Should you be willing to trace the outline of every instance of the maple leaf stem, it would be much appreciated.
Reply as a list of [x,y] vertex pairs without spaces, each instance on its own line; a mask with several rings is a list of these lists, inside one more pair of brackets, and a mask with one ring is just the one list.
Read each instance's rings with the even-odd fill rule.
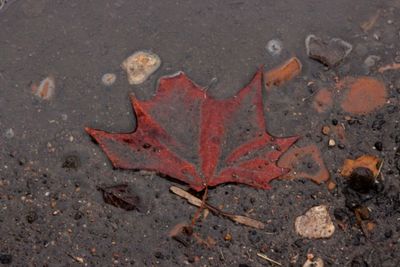
[[265,225],[260,221],[244,216],[232,214],[221,210],[216,207],[209,204],[205,201],[203,202],[202,200],[192,195],[186,191],[178,187],[172,186],[170,189],[173,193],[185,199],[191,204],[200,208],[204,202],[204,207],[204,208],[209,210],[214,214],[218,216],[222,216],[226,217],[235,222],[255,228],[260,229],[264,229]]
[[192,220],[192,226],[194,226],[196,222],[199,218],[202,211],[208,206],[206,202],[208,195],[208,185],[205,186],[205,191],[202,197],[202,202],[200,206],[195,213]]

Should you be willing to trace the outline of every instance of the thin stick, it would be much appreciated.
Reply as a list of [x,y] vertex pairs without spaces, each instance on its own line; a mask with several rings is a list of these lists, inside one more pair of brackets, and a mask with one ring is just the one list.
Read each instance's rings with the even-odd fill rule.
[[205,208],[205,204],[207,199],[208,193],[208,188],[206,185],[205,191],[202,198],[200,207],[198,209],[194,215],[192,221],[192,226],[194,226],[196,222],[199,218],[201,214],[201,213]]
[[195,206],[200,207],[205,206],[202,208],[206,208],[212,212],[217,215],[220,215],[228,218],[235,222],[248,226],[258,229],[264,229],[265,225],[261,222],[257,220],[244,216],[231,214],[223,211],[207,203],[205,200],[203,201],[184,190],[178,187],[174,186],[170,187],[170,189],[173,193],[181,197],[186,199],[189,203]]
[[257,256],[261,257],[261,258],[266,260],[270,262],[279,266],[282,266],[282,264],[272,259],[271,259],[264,254],[260,253],[257,253]]
[[382,168],[384,163],[384,159],[382,159],[379,165],[378,171],[376,177],[373,178],[377,178],[381,173]]

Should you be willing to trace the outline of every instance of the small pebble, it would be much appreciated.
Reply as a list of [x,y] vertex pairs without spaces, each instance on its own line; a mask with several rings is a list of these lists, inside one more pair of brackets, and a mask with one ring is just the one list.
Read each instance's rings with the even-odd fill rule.
[[359,207],[355,209],[355,213],[357,217],[358,215],[360,219],[363,220],[368,220],[370,217],[370,212],[368,208],[363,206],[361,207]]
[[101,81],[102,79],[102,83],[106,86],[110,86],[114,84],[116,80],[116,75],[112,73],[107,73],[103,75]]
[[327,183],[327,187],[330,192],[332,192],[336,187],[337,186],[335,182],[331,181],[330,181]]
[[142,83],[146,81],[150,75],[151,75],[161,66],[161,61],[160,57],[156,54],[151,52],[143,51],[139,51],[126,58],[122,64],[122,68],[127,72],[128,80],[129,84],[133,85],[137,85]]
[[323,126],[321,132],[323,133],[321,134],[328,135],[330,132],[330,127],[328,126]]
[[39,83],[41,84],[37,85],[36,83],[32,84],[32,92],[38,97],[44,100],[49,100],[54,96],[55,92],[55,78],[52,76],[48,76]]
[[315,206],[308,210],[305,214],[300,216],[295,219],[295,229],[297,234],[303,237],[311,239],[328,238],[332,236],[335,231],[335,227],[330,217],[327,206],[323,205]]
[[3,264],[11,264],[12,262],[12,255],[8,254],[0,254],[0,263]]
[[224,236],[224,240],[227,241],[231,241],[232,239],[232,235],[229,233],[228,233]]
[[364,64],[367,68],[371,68],[375,66],[381,59],[381,57],[375,55],[371,55],[369,56],[364,60]]
[[378,151],[382,151],[383,150],[383,146],[382,142],[378,141],[374,144],[375,149]]
[[8,128],[10,129],[7,129],[4,135],[6,138],[10,139],[14,137],[15,135],[15,134],[12,128]]
[[391,230],[387,230],[384,234],[386,238],[388,238],[392,237],[393,233],[393,231]]
[[272,39],[267,43],[266,48],[269,54],[271,54],[273,56],[277,56],[281,54],[283,46],[281,41],[277,39]]
[[335,140],[334,139],[330,139],[328,143],[329,148],[330,147],[334,147],[336,144]]
[[349,178],[348,183],[349,187],[358,192],[362,193],[366,193],[373,189],[375,184],[375,178],[372,171],[370,169],[363,167],[359,167],[354,169]]
[[63,163],[62,164],[62,168],[69,169],[77,170],[80,167],[81,163],[80,157],[77,155],[67,155],[64,159]]
[[35,222],[38,218],[38,216],[36,212],[32,211],[31,211],[27,214],[26,218],[27,222],[31,224],[31,223]]
[[318,257],[314,259],[314,256],[312,259],[308,258],[306,262],[303,265],[303,267],[324,267],[324,263],[322,259]]

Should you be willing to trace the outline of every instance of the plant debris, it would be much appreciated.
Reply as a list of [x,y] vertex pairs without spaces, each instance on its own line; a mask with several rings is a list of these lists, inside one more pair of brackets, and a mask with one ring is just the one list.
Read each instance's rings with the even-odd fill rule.
[[270,70],[265,73],[265,80],[267,88],[270,88],[274,86],[280,86],[282,85],[286,82],[292,79],[301,73],[302,67],[302,65],[299,59],[295,57],[293,57],[286,62],[280,66],[274,69]]
[[396,70],[400,69],[400,63],[394,63],[390,64],[380,67],[378,70],[379,73],[383,73],[389,70]]
[[205,237],[207,238],[202,238],[198,233],[194,232],[193,227],[184,223],[178,223],[178,224],[174,226],[172,230],[169,232],[169,236],[177,241],[186,247],[189,247],[191,242],[192,238],[196,241],[196,243],[204,246],[208,248],[210,248],[214,247],[217,243],[217,241],[213,238],[210,236]]
[[357,115],[365,115],[377,110],[386,104],[388,96],[387,90],[383,82],[375,78],[363,76],[359,77],[352,77],[348,76],[341,80],[336,82],[335,86],[331,88],[323,88],[318,91],[315,96],[312,104],[315,110],[319,113],[323,113],[329,111],[333,106],[337,106],[346,113]]
[[262,70],[258,70],[249,85],[240,90],[238,94],[231,98],[222,100],[212,98],[200,87],[194,84],[183,72],[171,77],[165,77],[160,80],[157,94],[150,101],[140,101],[135,96],[131,96],[132,105],[136,113],[137,121],[137,127],[133,133],[121,134],[86,128],[87,133],[96,140],[116,168],[131,169],[139,169],[155,171],[184,182],[196,191],[200,191],[210,186],[215,186],[226,182],[242,183],[257,188],[266,189],[270,188],[268,182],[290,171],[275,164],[279,158],[299,137],[275,138],[266,132],[266,128],[262,98]]
[[339,87],[341,87],[345,90],[343,99],[341,103],[341,108],[346,112],[354,114],[366,114],[371,112],[385,105],[387,98],[387,94],[385,86],[383,83],[373,78],[367,77],[360,77],[356,78],[348,77],[339,83]]
[[112,73],[107,73],[103,75],[101,80],[102,80],[103,85],[108,86],[110,86],[114,84],[116,80],[116,75]]
[[383,163],[378,157],[371,155],[363,155],[354,160],[350,159],[346,159],[344,163],[341,171],[341,175],[345,177],[350,177],[355,169],[360,168],[365,168],[369,170],[375,178],[378,177],[381,168]]
[[168,235],[186,247],[188,247],[190,243],[189,237],[193,234],[193,230],[192,226],[188,225],[185,223],[178,223],[170,230]]
[[278,161],[278,166],[290,169],[290,172],[281,177],[283,179],[289,179],[302,178],[309,179],[319,184],[328,180],[330,176],[329,172],[324,163],[321,153],[319,149],[315,144],[313,144],[306,146],[302,147],[298,147],[294,146],[287,151]]
[[269,262],[274,265],[282,266],[282,264],[281,263],[270,258],[266,255],[262,253],[257,253],[257,256],[263,259],[268,261]]
[[324,263],[322,259],[318,257],[314,257],[314,255],[313,254],[309,254],[307,255],[307,259],[306,261],[303,265],[303,267],[324,267]]
[[84,262],[84,258],[79,256],[74,256],[70,254],[67,254],[68,256],[72,258],[72,259],[78,263],[83,264]]
[[55,90],[55,80],[53,76],[48,76],[48,77],[42,80],[38,86],[35,82],[31,86],[31,87],[33,94],[38,97],[44,100],[49,100],[54,96]]
[[[257,220],[249,218],[249,217],[227,213],[207,203],[204,203],[205,208],[209,210],[215,214],[216,215],[220,215],[228,218],[235,222],[251,227],[258,229],[264,229],[265,225],[261,222]],[[198,207],[202,207],[203,203],[203,201],[184,190],[178,187],[174,186],[173,186],[171,187],[170,188],[171,192],[183,198],[184,198],[191,204]]]
[[309,57],[318,61],[329,67],[333,67],[338,65],[343,59],[349,55],[352,50],[352,45],[349,43],[339,38],[333,38],[328,41],[325,41],[320,38],[312,34],[307,37],[305,41],[306,45],[307,54]]
[[364,32],[368,32],[370,30],[375,26],[381,14],[381,10],[378,9],[373,16],[372,16],[367,20],[361,24],[361,28]]
[[350,159],[346,159],[342,168],[341,175],[347,178],[349,187],[354,190],[361,193],[368,193],[370,190],[375,189],[375,186],[378,181],[377,179],[380,173],[383,163],[380,159],[374,156],[370,155],[364,155],[354,160]]
[[128,211],[133,210],[138,208],[138,204],[140,203],[140,197],[132,193],[128,185],[126,184],[118,184],[120,185],[116,185],[107,187],[99,187],[99,189],[103,194],[103,198],[106,203],[114,206]]

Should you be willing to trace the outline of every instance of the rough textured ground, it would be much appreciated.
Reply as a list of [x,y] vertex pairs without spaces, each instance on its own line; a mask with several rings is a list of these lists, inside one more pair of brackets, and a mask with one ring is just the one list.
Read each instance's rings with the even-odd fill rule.
[[[400,1],[339,0],[335,1],[135,1],[22,0],[8,2],[0,15],[0,264],[9,262],[11,266],[181,266],[188,264],[203,266],[267,266],[271,264],[255,255],[260,251],[286,266],[302,266],[308,252],[322,258],[326,266],[399,266],[400,209],[399,174],[395,153],[400,141],[399,122],[400,70],[377,73],[377,67],[393,62],[400,53]],[[339,185],[331,193],[326,187],[307,180],[273,181],[271,190],[265,191],[239,185],[223,185],[209,191],[210,202],[234,213],[246,213],[267,223],[266,230],[254,230],[211,215],[194,228],[203,237],[210,236],[218,242],[208,249],[191,240],[187,247],[168,237],[168,232],[178,223],[189,221],[197,209],[169,192],[169,186],[176,183],[149,173],[114,170],[97,145],[92,142],[83,129],[87,126],[118,132],[131,131],[134,119],[127,96],[131,91],[144,100],[153,94],[159,77],[183,70],[198,84],[206,86],[216,77],[209,92],[216,97],[229,97],[249,81],[258,66],[265,63],[268,70],[296,54],[304,65],[302,74],[286,85],[275,89],[266,97],[268,130],[276,136],[302,135],[299,145],[317,142],[332,178]],[[337,106],[330,112],[319,114],[312,109],[312,95],[317,89],[334,83],[334,77],[368,75],[384,82],[389,91],[389,102],[382,109],[365,116],[353,116],[351,121],[345,121],[345,114]],[[382,172],[384,178],[383,187],[376,193],[364,197],[376,227],[367,237],[354,222],[354,214],[347,209],[343,189],[347,186],[337,172],[345,158],[352,158],[366,153],[375,155],[385,160]],[[336,68],[329,70],[306,56],[304,39],[310,33],[325,37],[339,37],[351,43],[354,48],[349,57]],[[328,206],[337,229],[333,237],[323,240],[303,240],[294,231],[294,219],[313,206],[321,204]],[[140,49],[152,50],[163,60],[162,67],[141,86],[130,86],[120,65],[127,56]],[[140,210],[127,211],[105,204],[97,186],[127,182],[142,199]],[[54,98],[46,102],[32,95],[31,84],[51,75],[56,79],[56,92]],[[347,142],[329,149],[327,137],[320,134],[321,126],[337,123],[345,125]],[[278,56],[270,56],[265,47],[268,41],[277,38],[283,42],[283,52]],[[101,82],[102,75],[108,72],[116,73],[118,79],[112,87],[104,87]],[[374,16],[379,9],[380,15],[372,29],[366,33],[359,26]],[[373,68],[367,69],[363,61],[372,54],[381,57]],[[338,225],[337,215],[344,216],[347,226],[342,230]],[[80,161],[76,167],[63,163],[71,157]],[[382,152],[373,148],[377,140],[383,143]],[[232,234],[232,240],[224,241],[226,233]]]

